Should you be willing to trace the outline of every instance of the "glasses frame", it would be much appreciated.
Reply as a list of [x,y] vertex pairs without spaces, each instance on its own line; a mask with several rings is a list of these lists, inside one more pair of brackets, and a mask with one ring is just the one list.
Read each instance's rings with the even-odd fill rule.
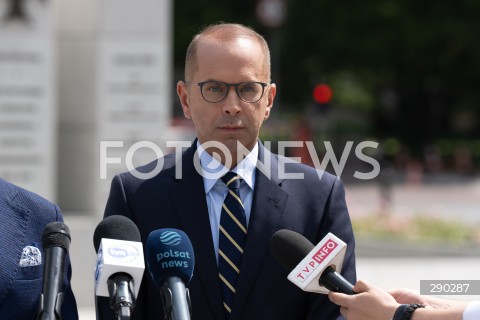
[[[235,87],[235,91],[239,99],[247,103],[255,103],[261,100],[263,97],[265,93],[265,88],[269,85],[271,84],[262,82],[254,81],[248,81],[237,83],[229,83],[218,81],[205,81],[196,83],[200,88],[200,91],[202,96],[204,100],[210,103],[217,103],[223,101],[228,95],[230,87]],[[213,102],[206,99],[203,92],[203,86],[208,83],[213,83],[211,82],[225,85],[227,88],[226,92],[223,98],[218,101]],[[246,83],[253,83],[260,84],[262,87],[262,92],[258,100],[252,101],[248,101],[241,98],[239,91],[239,86]],[[192,84],[196,84],[194,83],[189,83]]]

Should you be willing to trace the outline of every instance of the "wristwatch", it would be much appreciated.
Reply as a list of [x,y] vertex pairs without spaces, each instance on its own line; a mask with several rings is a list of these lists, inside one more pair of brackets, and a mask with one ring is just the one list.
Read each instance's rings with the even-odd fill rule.
[[419,308],[424,308],[425,306],[426,305],[418,304],[401,304],[397,309],[394,315],[392,320],[410,320],[412,317],[414,311]]

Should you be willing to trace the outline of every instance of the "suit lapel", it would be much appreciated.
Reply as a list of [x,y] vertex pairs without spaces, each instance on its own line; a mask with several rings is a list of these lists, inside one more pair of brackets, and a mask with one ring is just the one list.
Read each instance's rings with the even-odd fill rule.
[[[281,181],[277,178],[278,174],[278,168],[276,159],[271,159],[270,163],[271,167],[271,179],[264,175],[260,170],[256,169],[256,178],[253,203],[249,223],[244,255],[235,298],[231,320],[239,319],[255,282],[264,260],[270,251],[269,246],[270,239],[272,235],[277,229],[281,219],[288,195],[279,185]],[[259,161],[264,161],[264,159],[270,159],[271,153],[260,144],[259,147]]]
[[202,177],[196,170],[193,165],[193,158],[196,148],[196,140],[194,146],[188,149],[183,155],[182,160],[183,178],[177,180],[170,192],[171,197],[180,221],[183,231],[187,233],[193,245],[195,256],[200,258],[195,259],[195,273],[203,287],[204,293],[209,303],[215,318],[219,320],[224,319],[220,286],[218,280],[218,274],[209,219],[208,211]]

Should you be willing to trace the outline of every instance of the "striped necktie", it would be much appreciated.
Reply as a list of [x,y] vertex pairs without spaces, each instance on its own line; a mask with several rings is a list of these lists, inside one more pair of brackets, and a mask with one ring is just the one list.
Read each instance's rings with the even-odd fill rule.
[[240,272],[240,268],[247,231],[245,212],[243,204],[239,194],[240,178],[236,173],[229,172],[221,178],[228,188],[228,192],[223,204],[221,213],[219,239],[219,274],[223,296],[223,303],[227,320],[230,318],[236,287],[238,277]]

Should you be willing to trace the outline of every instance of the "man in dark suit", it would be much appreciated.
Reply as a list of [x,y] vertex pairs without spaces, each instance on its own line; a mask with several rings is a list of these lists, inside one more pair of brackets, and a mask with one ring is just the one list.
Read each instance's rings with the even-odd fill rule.
[[[114,177],[104,216],[120,214],[131,218],[139,226],[143,244],[151,231],[167,227],[181,229],[190,237],[195,254],[195,271],[189,286],[192,304],[192,318],[203,320],[239,320],[266,319],[270,320],[321,319],[330,320],[340,318],[339,309],[324,295],[303,292],[287,280],[287,272],[274,259],[269,250],[270,237],[279,229],[289,229],[301,233],[313,243],[318,242],[330,231],[348,244],[342,274],[355,283],[354,239],[341,181],[336,177],[299,163],[287,163],[286,158],[273,154],[258,141],[260,126],[269,116],[276,92],[276,85],[270,82],[270,54],[265,40],[258,33],[244,26],[233,24],[217,24],[207,28],[193,39],[187,51],[185,79],[177,84],[177,91],[185,116],[195,124],[197,139],[179,158],[171,154],[136,170],[148,175],[159,165],[163,170],[145,180],[134,173],[125,173]],[[237,264],[225,258],[224,237],[232,238],[222,225],[227,205],[226,196],[232,194],[241,205],[241,214],[236,223],[245,234],[235,245],[242,254]],[[159,291],[147,274],[142,283],[133,319],[162,319],[163,313]],[[230,170],[240,182],[235,193],[219,178]],[[232,283],[222,275],[225,259],[238,273]],[[102,318],[112,318],[106,300],[102,299],[99,312]]]
[[[12,184],[0,178],[0,251],[2,255],[0,262],[0,319],[34,319],[39,307],[39,299],[42,289],[43,269],[45,258],[45,254],[42,248],[42,235],[47,224],[56,221],[64,221],[59,208],[55,205],[37,195]],[[61,311],[63,319],[78,319],[76,302],[70,285],[71,273],[71,268],[68,255],[65,266],[67,271],[63,274],[63,285],[65,296]]]

